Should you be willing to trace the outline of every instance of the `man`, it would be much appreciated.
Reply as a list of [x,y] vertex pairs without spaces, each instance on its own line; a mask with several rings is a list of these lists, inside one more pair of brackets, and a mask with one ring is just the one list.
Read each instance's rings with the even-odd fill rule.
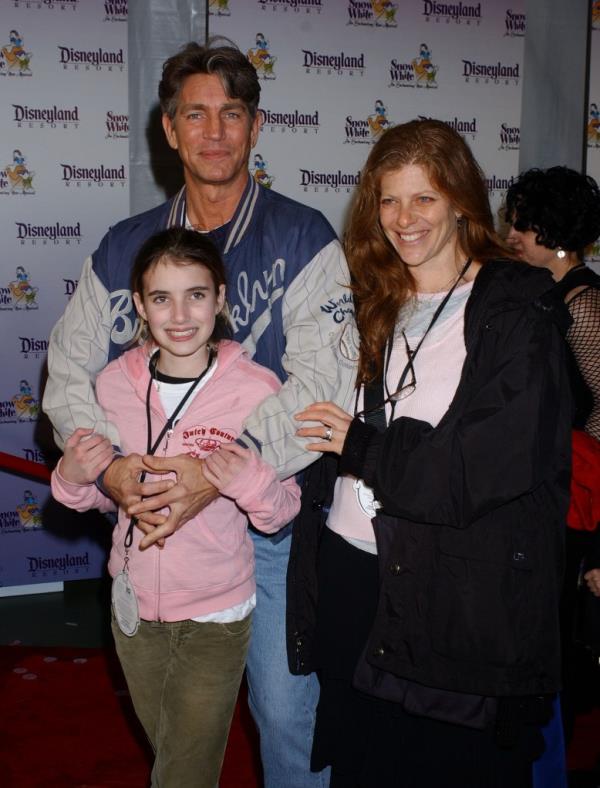
[[[119,457],[119,436],[94,399],[95,374],[123,351],[134,336],[135,318],[129,285],[132,262],[141,244],[152,234],[170,225],[185,225],[207,233],[224,255],[228,276],[228,297],[234,334],[255,360],[271,368],[285,383],[280,393],[267,399],[249,418],[239,442],[257,451],[284,477],[297,472],[313,461],[295,434],[294,414],[312,401],[333,399],[346,408],[351,398],[356,368],[339,353],[341,322],[349,299],[347,266],[333,230],[321,214],[258,185],[248,174],[248,159],[259,133],[258,103],[260,88],[253,65],[234,47],[207,48],[191,43],[164,64],[159,93],[166,137],[183,162],[185,185],[173,199],[152,210],[119,223],[106,234],[96,252],[86,261],[75,295],[52,333],[49,350],[49,377],[43,404],[62,443],[78,427],[88,427],[110,438],[116,455],[99,482],[111,497],[137,517],[145,535],[141,545],[161,544],[218,494],[202,475],[202,463],[185,455],[169,458]],[[258,592],[248,670],[250,705],[259,730],[266,788],[302,788],[328,785],[328,775],[310,773],[309,761],[318,689],[315,677],[292,677],[288,672],[285,645],[285,580],[290,541],[290,528],[273,540],[254,536]],[[141,470],[175,471],[178,482],[137,482]],[[169,506],[169,517],[154,513]]]

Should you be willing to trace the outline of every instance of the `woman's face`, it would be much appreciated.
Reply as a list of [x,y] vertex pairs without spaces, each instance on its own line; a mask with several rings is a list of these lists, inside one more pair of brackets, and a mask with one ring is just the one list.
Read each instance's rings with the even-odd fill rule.
[[506,240],[520,259],[534,266],[548,268],[550,263],[556,257],[556,251],[537,243],[536,238],[536,231],[530,230],[520,231],[511,226]]
[[384,233],[404,263],[411,269],[427,265],[433,266],[450,264],[454,267],[457,244],[457,212],[446,197],[433,186],[424,168],[416,164],[409,164],[383,175],[380,184],[381,192],[379,210],[379,219]]

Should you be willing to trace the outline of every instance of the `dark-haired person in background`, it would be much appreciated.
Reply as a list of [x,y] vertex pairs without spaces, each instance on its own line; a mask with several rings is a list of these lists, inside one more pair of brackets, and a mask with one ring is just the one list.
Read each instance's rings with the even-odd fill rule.
[[[318,212],[257,184],[248,173],[248,159],[260,130],[260,85],[254,68],[234,46],[206,47],[191,43],[165,62],[159,89],[165,135],[183,162],[185,185],[174,198],[152,210],[121,222],[110,229],[84,266],[77,291],[52,333],[48,354],[49,376],[43,404],[62,443],[80,426],[109,437],[117,452],[101,483],[108,494],[130,515],[135,514],[146,533],[141,545],[146,547],[167,537],[190,520],[219,494],[203,475],[203,463],[184,454],[172,458],[119,456],[120,435],[96,402],[94,379],[107,363],[121,355],[134,336],[136,320],[130,288],[131,267],[139,248],[151,235],[169,226],[185,226],[208,234],[225,261],[234,339],[241,343],[254,360],[274,371],[284,387],[253,410],[238,441],[261,454],[283,478],[300,471],[315,458],[295,435],[292,415],[314,399],[334,398],[341,404],[350,400],[355,374],[355,365],[339,356],[340,323],[349,320],[340,309],[348,300],[348,272],[342,249],[326,219]],[[266,788],[325,788],[328,774],[310,774],[309,759],[318,689],[317,678],[290,676],[285,651],[285,579],[291,539],[289,527],[269,539],[253,533],[256,561],[257,597],[248,662],[249,703],[258,727]],[[177,484],[169,490],[163,481],[138,483],[140,471],[177,473]],[[171,510],[167,518],[154,512],[165,507]]]
[[570,408],[564,344],[560,329],[565,310],[560,302],[543,300],[552,283],[549,274],[514,261],[495,232],[483,174],[463,138],[444,123],[430,120],[400,124],[382,134],[363,168],[346,238],[360,338],[359,379],[353,417],[331,403],[315,403],[297,417],[322,424],[300,428],[299,434],[314,438],[308,448],[340,454],[339,477],[317,476],[317,465],[308,470],[289,571],[289,614],[295,618],[297,636],[287,643],[292,663],[298,671],[316,669],[322,679],[312,763],[332,765],[332,788],[523,788],[532,784],[532,762],[544,748],[540,730],[560,681],[558,605],[562,559],[562,530],[568,504]]
[[583,250],[600,236],[600,189],[592,178],[561,165],[544,170],[532,169],[522,173],[506,193],[506,219],[511,225],[507,240],[521,259],[534,266],[548,269],[556,283],[554,290],[566,303],[572,321],[566,336],[571,351],[570,368],[576,407],[573,437],[573,462],[572,503],[567,517],[565,582],[561,606],[564,689],[562,695],[562,707],[566,740],[571,738],[576,710],[589,704],[589,673],[583,669],[580,652],[573,639],[577,601],[578,578],[581,572],[593,594],[600,595],[600,535],[598,531],[598,514],[600,510],[600,283],[600,277],[583,263]]

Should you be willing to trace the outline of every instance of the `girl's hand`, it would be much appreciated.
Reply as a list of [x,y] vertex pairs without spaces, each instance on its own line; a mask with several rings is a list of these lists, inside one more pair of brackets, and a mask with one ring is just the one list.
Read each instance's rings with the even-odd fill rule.
[[113,456],[113,450],[110,440],[88,428],[78,428],[66,441],[63,455],[60,465],[60,474],[66,481],[80,485],[93,483],[102,471],[106,469],[112,460]]
[[245,469],[249,462],[250,456],[250,450],[246,449],[235,443],[223,444],[214,452],[204,459],[204,474],[207,480],[213,484],[218,490],[222,490],[241,472]]
[[352,417],[332,402],[316,402],[294,416],[296,420],[318,422],[318,425],[298,429],[296,433],[299,437],[310,437],[319,438],[318,442],[307,444],[306,448],[311,451],[320,452],[331,452],[341,455],[347,432],[352,421]]

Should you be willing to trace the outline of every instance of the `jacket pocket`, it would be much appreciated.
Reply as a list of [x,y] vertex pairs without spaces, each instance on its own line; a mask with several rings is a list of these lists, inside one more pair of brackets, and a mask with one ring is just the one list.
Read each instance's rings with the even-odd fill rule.
[[493,532],[487,534],[490,538],[488,543],[482,543],[483,534],[471,534],[467,531],[442,534],[440,538],[437,565],[429,589],[432,647],[439,655],[472,663],[483,663],[501,667],[523,665],[528,661],[529,646],[534,624],[533,615],[536,593],[534,574],[529,553],[524,547],[522,539],[501,538],[494,544]]

